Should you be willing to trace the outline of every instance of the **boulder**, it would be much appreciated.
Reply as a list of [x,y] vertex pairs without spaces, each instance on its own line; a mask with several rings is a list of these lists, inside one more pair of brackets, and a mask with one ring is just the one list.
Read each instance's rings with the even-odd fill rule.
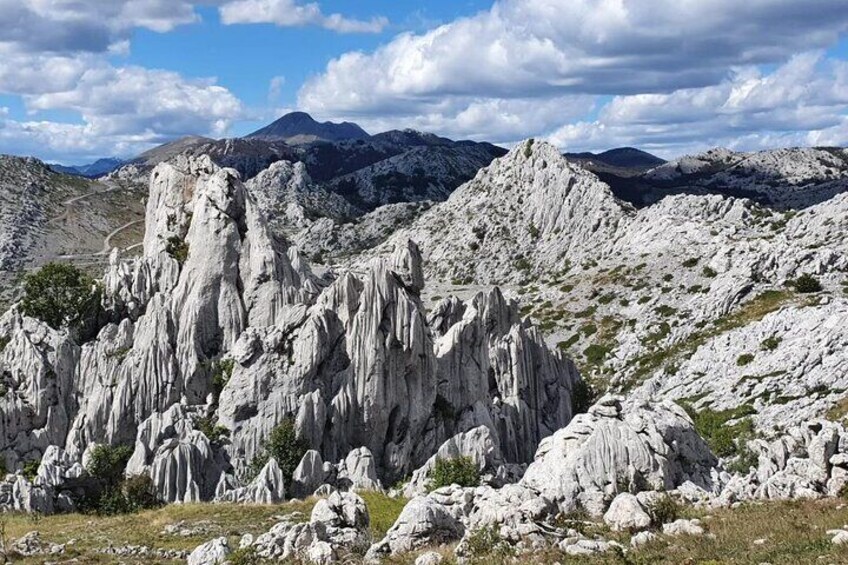
[[187,562],[188,565],[220,565],[227,561],[231,551],[226,537],[219,537],[203,544],[194,549],[188,557]]
[[594,516],[601,517],[618,492],[625,490],[632,492],[647,490],[671,490],[686,482],[690,482],[707,492],[717,491],[713,476],[718,462],[703,439],[696,432],[690,418],[678,405],[668,402],[633,402],[624,404],[621,398],[608,395],[597,402],[587,413],[576,416],[569,425],[542,441],[535,458],[522,479],[521,484],[537,490],[541,495],[556,502],[565,514],[581,508]]
[[609,508],[603,517],[604,522],[614,531],[635,531],[645,529],[651,525],[651,517],[642,506],[636,496],[629,493],[621,493],[615,497]]

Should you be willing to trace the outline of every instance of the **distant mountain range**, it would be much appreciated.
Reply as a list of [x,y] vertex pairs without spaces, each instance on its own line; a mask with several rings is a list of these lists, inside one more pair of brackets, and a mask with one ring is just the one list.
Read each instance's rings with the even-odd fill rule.
[[237,169],[244,180],[250,180],[275,162],[283,160],[305,165],[307,181],[343,197],[358,215],[366,213],[381,205],[398,202],[439,201],[446,199],[454,189],[471,178],[495,158],[505,154],[506,150],[492,144],[469,141],[457,141],[413,130],[396,130],[370,135],[354,123],[319,123],[306,113],[294,112],[245,137],[219,140],[195,136],[182,138],[147,151],[111,172],[111,177],[146,185],[149,172],[158,164],[181,154],[192,156],[209,155],[217,165]]
[[336,123],[330,122],[318,122],[305,112],[291,112],[270,124],[246,136],[248,138],[255,138],[273,141],[283,141],[291,145],[323,141],[333,142],[354,139],[366,139],[370,137],[359,125],[349,122]]
[[92,163],[83,165],[73,165],[67,166],[56,164],[47,165],[54,171],[59,173],[68,174],[90,178],[96,178],[108,174],[123,165],[126,161],[115,157],[99,159]]
[[565,153],[564,155],[567,159],[582,161],[593,161],[614,167],[646,169],[656,167],[665,163],[666,161],[656,156],[641,150],[631,147],[623,147],[608,150],[597,154],[589,152],[575,153]]

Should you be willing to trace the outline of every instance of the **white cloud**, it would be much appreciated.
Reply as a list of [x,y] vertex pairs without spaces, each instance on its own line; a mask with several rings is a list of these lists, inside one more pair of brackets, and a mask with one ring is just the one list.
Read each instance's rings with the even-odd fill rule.
[[314,2],[304,4],[300,4],[293,0],[230,0],[219,8],[222,22],[227,25],[240,24],[270,23],[282,27],[295,27],[311,25],[318,26],[341,33],[380,33],[388,24],[386,17],[375,17],[368,20],[349,18],[337,13],[325,15],[318,4]]
[[67,159],[83,155],[133,155],[150,146],[177,137],[192,134],[224,136],[233,121],[245,115],[243,105],[231,92],[209,80],[188,80],[173,72],[136,67],[116,68],[103,63],[84,72],[72,89],[23,96],[27,108],[31,111],[62,109],[78,112],[83,123],[73,124],[39,121],[22,121],[6,120],[0,138],[0,152],[33,153]]
[[272,78],[269,83],[268,95],[268,99],[271,104],[274,104],[278,102],[281,96],[283,88],[286,82],[285,76],[280,75]]
[[182,0],[0,0],[0,44],[19,52],[28,53],[77,53],[82,52],[101,53],[125,46],[134,28],[144,28],[159,32],[167,32],[178,26],[199,21],[199,17],[194,8],[195,1]]
[[[553,131],[567,121],[550,111],[544,124],[528,119],[525,127],[502,128],[503,118],[490,113],[491,128],[478,130],[479,120],[470,119],[477,109],[498,109],[518,104],[535,115],[532,102],[546,107],[551,101],[605,95],[663,96],[679,90],[700,89],[723,84],[732,70],[782,63],[797,52],[831,46],[848,27],[848,11],[843,0],[813,0],[801,4],[793,0],[752,0],[741,4],[736,0],[639,0],[500,0],[488,11],[441,26],[422,34],[404,33],[371,53],[348,52],[329,62],[324,72],[307,81],[299,92],[299,107],[329,118],[353,118],[397,125],[429,116],[426,121],[466,135],[482,135],[499,142]],[[699,90],[698,97],[718,96],[716,92]],[[705,112],[714,106],[707,100],[701,100]],[[687,110],[698,110],[698,101],[693,99]],[[682,121],[695,119],[688,115],[678,115]],[[749,106],[739,112],[757,112]],[[774,101],[759,97],[766,106]],[[520,123],[521,114],[512,117]]]
[[643,94],[616,97],[600,111],[597,120],[564,125],[548,137],[562,148],[600,149],[618,145],[638,145],[668,156],[705,149],[717,145],[741,149],[752,149],[796,145],[848,145],[848,117],[848,62],[828,60],[821,53],[811,52],[797,55],[767,75],[752,67],[738,70],[734,76],[717,85],[693,89],[681,89],[668,94]]

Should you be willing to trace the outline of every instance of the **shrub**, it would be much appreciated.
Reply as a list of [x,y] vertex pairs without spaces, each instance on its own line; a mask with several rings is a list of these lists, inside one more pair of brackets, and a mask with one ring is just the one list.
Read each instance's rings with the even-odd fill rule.
[[675,498],[667,494],[662,495],[646,509],[652,521],[655,526],[660,526],[664,524],[673,522],[678,519],[681,512],[681,506]]
[[120,482],[117,486],[105,490],[98,501],[96,510],[97,514],[110,515],[132,513],[161,506],[162,502],[158,497],[152,480],[147,474],[141,474],[128,477]]
[[26,478],[32,482],[36,478],[39,466],[40,466],[40,461],[36,459],[34,460],[30,460],[25,462],[22,467],[22,475]]
[[282,471],[283,477],[290,479],[298,464],[310,447],[306,441],[297,437],[294,419],[286,418],[271,431],[264,445],[264,450],[251,461],[249,473],[249,477],[255,477],[265,465],[270,458],[274,458]]
[[100,304],[100,292],[94,280],[79,269],[71,265],[58,263],[49,263],[38,271],[26,276],[24,282],[24,294],[20,306],[24,314],[41,320],[56,330],[65,327],[73,329],[79,328],[88,320],[96,317]]
[[202,417],[194,420],[194,428],[202,432],[212,444],[221,444],[225,438],[229,437],[229,429],[223,426],[215,424],[214,420],[210,417]]
[[757,467],[758,463],[758,455],[746,446],[742,446],[737,449],[737,456],[735,460],[727,466],[729,471],[742,474],[746,474],[750,471],[751,467]]
[[735,363],[739,366],[745,366],[749,364],[753,361],[755,356],[749,353],[740,355],[737,359]]
[[607,294],[606,294],[599,297],[598,300],[599,303],[605,305],[611,303],[616,298],[616,294],[612,292]]
[[86,470],[90,476],[102,482],[108,489],[117,486],[122,479],[125,468],[133,452],[133,448],[128,445],[119,445],[115,446],[103,445],[97,445],[92,452]]
[[188,257],[189,251],[189,246],[183,239],[177,236],[173,236],[168,239],[165,251],[181,265],[185,263]]
[[[748,416],[756,411],[751,406],[746,404],[734,409],[718,411],[707,408],[697,411],[689,403],[682,402],[681,406],[686,410],[694,422],[696,430],[707,442],[712,450],[717,456],[726,458],[737,455],[740,450],[736,440],[743,442],[748,438],[752,437],[754,432],[752,420]],[[732,420],[737,420],[732,424],[728,424]]]
[[713,278],[717,276],[717,272],[711,268],[707,266],[704,266],[702,270],[702,275],[705,277],[709,278]]
[[110,446],[106,445],[99,445],[93,450],[86,469],[91,479],[82,498],[77,504],[81,511],[92,511],[100,514],[109,515],[129,513],[160,506],[161,502],[150,477],[146,474],[124,477],[124,471],[133,451],[132,447],[125,445]]
[[822,287],[818,279],[809,274],[803,274],[790,283],[792,287],[794,287],[797,292],[802,293],[814,293],[822,291]]
[[240,548],[234,551],[227,557],[227,561],[232,565],[258,565],[260,562],[260,558],[257,553],[255,548],[251,546]]
[[595,365],[602,363],[611,350],[609,348],[598,344],[593,344],[584,349],[584,354],[588,363]]
[[471,487],[478,486],[480,482],[480,475],[477,464],[471,457],[465,456],[461,456],[456,458],[448,459],[437,458],[434,466],[427,477],[430,479],[429,485],[431,490],[454,484],[465,487]]
[[689,268],[695,267],[698,263],[700,258],[695,257],[687,259],[682,263],[683,268],[684,267]]
[[225,386],[231,377],[234,366],[234,359],[222,359],[213,363],[212,368],[212,379],[213,395],[216,402]]
[[774,336],[770,336],[772,337],[767,338],[761,342],[761,349],[765,351],[773,351],[778,347],[782,340],[780,337]]
[[672,316],[677,313],[677,309],[667,305],[663,304],[653,309],[656,313],[664,317],[668,317]]
[[589,408],[593,405],[597,397],[597,393],[589,383],[582,379],[576,381],[571,392],[572,415],[587,412]]
[[474,558],[492,556],[509,557],[513,552],[511,546],[503,541],[498,530],[493,526],[489,526],[473,530],[467,538],[467,544],[466,548],[469,555]]

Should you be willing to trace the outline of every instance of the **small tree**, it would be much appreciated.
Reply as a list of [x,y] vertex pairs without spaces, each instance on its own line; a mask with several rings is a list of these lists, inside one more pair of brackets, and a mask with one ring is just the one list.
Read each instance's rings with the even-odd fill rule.
[[591,385],[587,381],[580,379],[575,382],[571,394],[572,415],[574,415],[587,412],[596,400],[597,394]]
[[456,458],[448,459],[437,458],[434,466],[427,477],[430,479],[430,488],[433,490],[454,484],[465,487],[469,487],[478,486],[480,482],[480,473],[478,467],[473,458],[466,456],[461,456]]
[[20,305],[24,314],[41,320],[56,330],[65,327],[73,329],[81,327],[87,320],[96,316],[100,302],[100,292],[94,280],[82,271],[72,265],[59,263],[48,263],[37,272],[27,275],[24,282],[24,295]]
[[292,418],[286,418],[271,431],[264,445],[263,452],[257,455],[250,464],[249,476],[253,477],[258,474],[270,458],[274,458],[279,466],[285,478],[290,479],[298,464],[310,447],[305,440],[297,437],[295,423]]

